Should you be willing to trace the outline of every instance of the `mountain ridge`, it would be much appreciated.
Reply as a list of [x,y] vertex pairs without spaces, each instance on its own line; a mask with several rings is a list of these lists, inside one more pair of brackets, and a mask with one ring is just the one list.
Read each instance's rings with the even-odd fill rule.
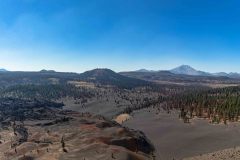
[[[131,71],[130,72],[147,73],[167,72],[169,72],[178,75],[182,75],[197,76],[201,76],[218,77],[224,77],[235,78],[240,79],[240,73],[234,72],[228,72],[230,73],[224,72],[220,72],[212,73],[204,71],[198,70],[194,68],[189,65],[181,65],[179,66],[169,70],[150,70],[142,68],[142,69]],[[105,74],[107,70],[109,74],[111,70],[111,74],[113,74],[113,72],[118,74],[110,69],[104,68],[97,68],[92,70],[91,70],[81,73],[75,73],[76,74],[83,75],[81,74],[87,73],[90,71],[96,71],[105,70]],[[37,72],[44,73],[73,73],[75,72],[56,72],[55,70],[51,70],[43,69],[39,71],[36,71],[37,74]],[[9,72],[15,72],[13,71],[8,71],[7,69],[1,68],[0,69],[0,73]],[[24,73],[28,71],[18,71]],[[31,72],[35,73],[35,71],[33,71]],[[130,71],[127,71],[125,72],[129,72]],[[121,72],[120,72],[118,73],[123,73]]]
[[173,74],[182,75],[199,76],[222,77],[236,78],[240,78],[240,73],[234,72],[230,72],[228,73],[224,72],[220,72],[212,73],[204,71],[198,70],[194,68],[189,65],[181,65],[179,66],[169,70],[152,70],[142,69],[134,71],[132,72],[139,72],[146,73],[148,72],[155,73],[163,71],[167,71],[173,73]]

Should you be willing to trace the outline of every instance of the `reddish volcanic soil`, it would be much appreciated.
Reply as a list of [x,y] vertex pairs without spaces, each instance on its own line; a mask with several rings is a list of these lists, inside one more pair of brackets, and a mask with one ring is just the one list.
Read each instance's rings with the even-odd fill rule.
[[24,121],[24,124],[16,121],[15,127],[23,125],[28,131],[23,133],[27,136],[27,139],[23,141],[20,140],[23,135],[20,130],[19,132],[13,130],[11,126],[4,130],[0,131],[1,138],[0,151],[0,159],[3,160],[17,159],[22,160],[30,160],[34,159],[45,160],[108,160],[116,159],[121,160],[148,160],[152,159],[154,148],[148,140],[142,133],[124,128],[116,123],[106,120],[102,117],[98,116],[92,116],[88,114],[82,115],[74,112],[72,113],[65,114],[64,118],[52,120],[44,120]]

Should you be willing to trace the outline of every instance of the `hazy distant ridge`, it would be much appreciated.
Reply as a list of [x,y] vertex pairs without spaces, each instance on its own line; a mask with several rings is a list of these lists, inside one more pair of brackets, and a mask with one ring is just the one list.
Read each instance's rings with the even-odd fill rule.
[[[224,72],[212,73],[207,72],[198,70],[188,65],[181,65],[181,66],[174,68],[170,70],[167,70],[170,72],[174,74],[186,75],[195,76],[217,76],[221,77],[222,76],[232,78],[240,78],[240,73],[236,73],[232,72],[228,73]],[[152,73],[156,72],[160,72],[162,70],[157,71],[144,69],[141,69],[134,72],[152,72]]]
[[0,72],[7,72],[7,70],[3,68],[0,68]]

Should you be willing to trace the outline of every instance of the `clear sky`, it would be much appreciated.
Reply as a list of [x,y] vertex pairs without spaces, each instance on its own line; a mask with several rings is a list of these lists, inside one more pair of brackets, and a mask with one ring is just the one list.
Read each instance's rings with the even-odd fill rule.
[[240,0],[2,0],[0,3],[0,67],[12,70],[31,70],[52,69],[59,71],[68,71],[81,72],[90,69],[97,68],[110,68],[116,71],[134,70],[144,68],[157,70],[164,69],[169,69],[182,64],[187,64],[201,70],[213,72],[222,71],[231,72],[240,72]]

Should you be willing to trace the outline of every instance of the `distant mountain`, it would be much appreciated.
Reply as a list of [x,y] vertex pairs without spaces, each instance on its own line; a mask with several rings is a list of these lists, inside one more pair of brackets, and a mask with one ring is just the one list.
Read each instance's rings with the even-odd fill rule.
[[178,74],[188,75],[197,76],[211,76],[211,74],[206,72],[200,71],[197,70],[188,65],[182,65],[178,67],[171,70],[170,71],[171,73]]
[[220,77],[224,77],[235,78],[240,79],[240,73],[236,73],[230,72],[231,73],[222,72],[214,73],[210,73],[202,71],[199,71],[195,69],[190,66],[186,65],[181,65],[183,66],[180,66],[169,71],[172,73],[177,74],[187,75],[196,76],[209,76]]
[[142,80],[134,78],[127,77],[119,74],[109,69],[94,69],[94,70],[83,72],[85,73],[80,74],[80,79],[84,81],[87,81],[97,83],[104,85],[111,85],[123,88],[132,88],[142,86],[151,85],[152,83]]
[[155,81],[153,82],[160,81],[167,81],[180,82],[178,83],[185,82],[206,82],[210,80],[211,81],[221,81],[221,82],[225,81],[232,82],[238,81],[240,78],[240,74],[231,72],[232,73],[221,72],[215,73],[211,73],[197,70],[188,65],[182,65],[180,66],[175,68],[171,70],[163,71],[165,70],[156,71],[152,71],[144,69],[139,70],[130,72],[121,72],[120,74],[125,76],[144,80],[149,81]]
[[214,73],[211,75],[216,76],[223,76],[231,78],[238,78],[239,79],[240,78],[240,74],[238,73],[231,72],[229,73],[224,72],[220,72],[218,73]]
[[232,72],[228,74],[228,77],[235,78],[240,78],[240,74],[238,73],[234,73]]
[[229,74],[225,72],[217,72],[219,73],[214,73],[211,75],[216,76],[227,76],[228,78]]
[[43,69],[39,72],[42,72],[53,73],[57,71],[53,70],[49,70]]
[[140,69],[135,71],[136,72],[155,72],[157,71],[144,69]]
[[1,67],[0,72],[8,72],[6,69],[2,68]]
[[235,78],[235,79],[225,76],[212,76],[206,75],[208,76],[200,75],[193,75],[179,74],[175,74],[171,72],[167,71],[160,71],[156,72],[121,72],[120,74],[124,76],[140,79],[147,81],[163,84],[180,84],[189,85],[196,84],[198,85],[206,83],[206,84],[213,83],[240,83],[240,80]]

